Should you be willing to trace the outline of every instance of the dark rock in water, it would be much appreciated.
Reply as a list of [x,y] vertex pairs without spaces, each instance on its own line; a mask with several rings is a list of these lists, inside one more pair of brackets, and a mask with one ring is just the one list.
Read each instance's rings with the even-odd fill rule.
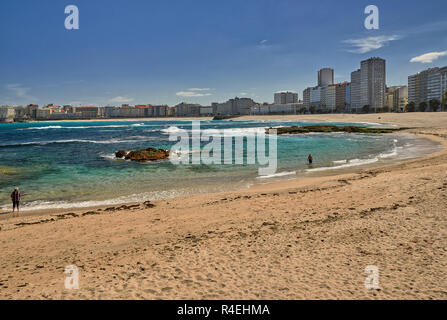
[[116,152],[116,158],[124,158],[127,160],[142,162],[153,161],[167,160],[169,158],[170,152],[169,150],[160,149],[152,148],[148,148],[146,149],[136,150],[128,152],[121,150]]
[[149,161],[154,161],[165,160],[169,158],[169,151],[165,150],[151,148],[147,148],[149,149],[132,151],[124,158],[134,161],[138,161],[142,162]]
[[[378,134],[391,133],[402,130],[406,129],[408,128],[391,128],[369,127],[347,126],[323,125],[314,125],[310,126],[297,126],[277,128],[277,135],[286,134],[304,134],[313,132],[326,133],[340,132],[351,133],[359,133]],[[268,128],[265,133],[269,133]]]
[[124,158],[127,154],[128,152],[124,150],[120,150],[116,152],[115,155],[116,158]]
[[240,117],[236,115],[217,115],[215,116],[214,116],[212,120],[214,121],[219,120],[228,120],[230,119]]

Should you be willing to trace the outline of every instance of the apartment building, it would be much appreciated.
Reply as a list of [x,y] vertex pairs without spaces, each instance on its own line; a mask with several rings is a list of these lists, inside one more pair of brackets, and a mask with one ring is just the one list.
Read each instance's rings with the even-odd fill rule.
[[418,106],[421,102],[425,102],[428,104],[430,100],[435,99],[441,102],[443,95],[447,89],[447,66],[442,68],[430,68],[408,77],[408,101],[413,102]]
[[274,94],[274,103],[278,105],[285,104],[297,103],[298,101],[298,93],[287,91],[282,91]]
[[318,86],[320,87],[324,87],[329,86],[334,84],[334,69],[328,68],[323,68],[318,71]]
[[351,100],[351,111],[353,112],[357,112],[362,108],[361,103],[361,70],[359,69],[351,73],[351,86],[350,90],[351,90],[350,94]]

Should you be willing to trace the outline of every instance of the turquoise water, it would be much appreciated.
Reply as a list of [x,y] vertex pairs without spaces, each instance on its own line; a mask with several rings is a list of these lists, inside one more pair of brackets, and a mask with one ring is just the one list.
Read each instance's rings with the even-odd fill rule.
[[[397,156],[397,151],[411,144],[412,139],[403,139],[397,135],[331,134],[311,134],[278,137],[278,167],[276,176],[259,178],[257,165],[174,165],[168,161],[153,163],[137,163],[115,159],[113,155],[115,151],[152,147],[169,149],[176,143],[169,141],[169,133],[182,129],[191,130],[191,121],[100,121],[87,122],[0,124],[0,182],[0,207],[10,206],[9,195],[15,186],[20,187],[25,209],[61,208],[77,206],[81,207],[166,198],[186,194],[231,190],[249,187],[254,184],[269,182],[278,178],[286,178],[339,168],[368,164]],[[269,127],[317,124],[308,122],[278,121],[201,121],[201,129],[231,129],[235,135],[242,135]],[[307,156],[311,152],[315,162],[311,168],[307,164]],[[343,126],[349,123],[336,123]]]

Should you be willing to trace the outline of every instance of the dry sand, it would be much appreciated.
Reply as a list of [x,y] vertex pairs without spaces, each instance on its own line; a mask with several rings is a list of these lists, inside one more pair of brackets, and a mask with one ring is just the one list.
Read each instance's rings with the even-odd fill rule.
[[[52,214],[4,219],[0,221],[0,298],[7,299],[297,299],[447,299],[447,154],[445,150],[425,158],[336,176],[289,180],[256,187],[244,191],[183,197],[153,202],[154,208],[139,203],[134,207],[104,208],[89,212],[75,212],[71,215]],[[416,127],[409,131],[424,134],[447,145],[447,113],[410,114],[293,116],[273,118],[280,119],[380,122]],[[380,290],[365,290],[365,268],[375,264],[380,270]],[[79,290],[64,290],[65,267],[72,264],[79,268]]]

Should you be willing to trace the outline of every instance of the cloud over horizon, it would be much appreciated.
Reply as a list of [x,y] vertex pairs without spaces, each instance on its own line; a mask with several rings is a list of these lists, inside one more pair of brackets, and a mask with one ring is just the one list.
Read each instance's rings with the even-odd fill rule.
[[109,102],[114,103],[128,103],[133,101],[135,99],[131,98],[122,96],[119,96],[115,97],[109,100]]
[[379,49],[387,45],[392,41],[395,41],[401,39],[401,37],[397,35],[393,35],[387,36],[384,35],[380,36],[368,37],[357,39],[351,39],[345,40],[342,42],[349,45],[353,48],[346,50],[349,52],[362,54]]
[[176,93],[176,96],[185,97],[189,98],[190,97],[203,97],[210,96],[213,94],[209,93],[204,93],[204,91],[209,91],[212,89],[208,88],[191,88],[186,91],[181,91]]
[[415,57],[410,60],[410,62],[414,63],[415,62],[423,63],[424,64],[431,63],[436,60],[443,56],[445,56],[447,55],[447,51],[443,51],[441,52],[431,52],[423,54],[419,56]]
[[28,93],[30,89],[31,88],[25,87],[21,84],[16,83],[12,84],[8,84],[4,87],[14,95],[14,99],[23,100],[35,100],[36,98],[28,94]]

